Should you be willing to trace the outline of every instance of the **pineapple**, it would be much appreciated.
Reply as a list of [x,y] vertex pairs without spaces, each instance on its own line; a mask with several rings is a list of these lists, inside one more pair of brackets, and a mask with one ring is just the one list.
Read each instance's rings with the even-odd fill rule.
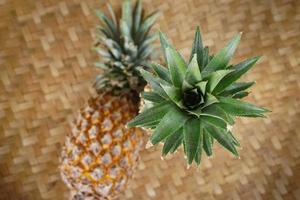
[[138,72],[137,67],[148,68],[148,63],[152,57],[152,52],[153,48],[151,45],[155,38],[155,34],[149,32],[157,17],[157,11],[144,17],[142,6],[140,0],[136,2],[132,11],[131,0],[124,0],[122,7],[122,16],[117,24],[117,17],[108,3],[108,7],[111,17],[109,17],[99,10],[95,12],[102,22],[101,26],[97,27],[98,32],[95,50],[101,55],[101,61],[95,64],[102,69],[102,74],[97,76],[95,82],[94,86],[98,96],[89,99],[87,106],[79,111],[78,115],[74,122],[71,133],[67,135],[65,144],[62,151],[61,164],[60,168],[63,180],[73,193],[73,199],[111,199],[117,196],[117,194],[124,190],[130,178],[137,163],[139,152],[143,144],[144,130],[139,128],[127,128],[125,124],[138,113],[140,99],[139,94],[144,87],[146,83]]
[[238,157],[238,153],[236,147],[240,145],[238,141],[233,135],[231,131],[231,127],[235,121],[235,117],[265,117],[265,114],[268,110],[240,100],[248,94],[247,89],[252,86],[255,82],[236,82],[239,78],[251,68],[259,59],[259,57],[253,57],[235,65],[230,65],[229,62],[235,51],[240,40],[241,34],[237,34],[225,47],[214,55],[210,56],[208,47],[203,47],[199,26],[196,31],[190,58],[187,63],[182,57],[167,40],[164,34],[160,33],[162,51],[167,64],[167,68],[155,63],[152,66],[154,74],[141,69],[140,71],[145,80],[150,84],[152,91],[142,93],[143,98],[151,103],[150,106],[128,123],[128,127],[138,126],[152,129],[153,133],[150,138],[150,145],[154,145],[160,142],[164,143],[161,155],[165,156],[169,153],[174,153],[182,143],[187,160],[188,168],[194,161],[198,166],[201,162],[202,148],[208,156],[212,156],[212,147],[215,140],[232,153]]

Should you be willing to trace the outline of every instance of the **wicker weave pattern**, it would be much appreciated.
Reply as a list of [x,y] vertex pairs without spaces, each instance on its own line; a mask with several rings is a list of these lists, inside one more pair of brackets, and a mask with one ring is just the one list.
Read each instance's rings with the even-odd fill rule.
[[[187,171],[182,155],[177,155],[164,161],[160,160],[160,147],[143,151],[139,169],[131,186],[120,199],[140,200],[155,199],[177,200],[216,199],[272,199],[281,200],[300,199],[300,109],[300,0],[271,0],[267,1],[255,0],[143,0],[149,11],[159,8],[162,14],[156,27],[167,33],[175,45],[183,54],[188,55],[196,25],[201,25],[205,43],[215,50],[223,46],[224,42],[240,30],[245,33],[234,61],[238,62],[247,57],[257,55],[264,55],[262,60],[244,79],[258,81],[248,99],[273,111],[267,119],[260,120],[252,119],[242,119],[238,121],[234,131],[240,139],[243,147],[240,151],[241,160],[234,158],[216,145],[213,159],[204,159],[199,170],[192,168]],[[0,0],[0,187],[0,199],[6,200],[67,199],[68,191],[60,179],[58,168],[61,145],[68,129],[68,121],[76,110],[84,104],[93,92],[91,82],[96,71],[92,66],[96,59],[95,54],[90,51],[94,35],[94,27],[98,22],[93,13],[93,8],[104,7],[105,1],[55,0],[36,1],[32,0]],[[113,0],[112,4],[117,8],[120,4],[119,0]]]

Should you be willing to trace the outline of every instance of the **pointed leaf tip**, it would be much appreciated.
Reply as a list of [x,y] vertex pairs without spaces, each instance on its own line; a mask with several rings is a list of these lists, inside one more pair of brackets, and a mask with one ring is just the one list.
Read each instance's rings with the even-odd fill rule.
[[219,142],[219,143],[233,154],[236,156],[238,156],[238,153],[235,146],[233,141],[228,134],[226,130],[219,129],[213,126],[208,124],[209,125],[205,125],[205,128],[208,133]]
[[225,47],[218,52],[210,61],[204,69],[205,73],[209,73],[218,70],[225,69],[227,66],[230,60],[233,56],[236,49],[240,41],[241,35],[242,34],[237,34],[227,43]]
[[232,84],[236,81],[249,70],[251,69],[260,58],[260,56],[256,56],[248,59],[229,68],[227,69],[233,69],[234,71],[226,76],[220,83],[215,90],[216,93],[219,93],[223,91]]
[[202,134],[201,130],[200,123],[199,119],[195,118],[192,118],[188,120],[184,126],[183,133],[184,135],[185,149],[188,161],[188,164],[191,164],[197,154],[199,150],[200,149],[198,147],[200,143],[202,147],[202,137],[199,137],[203,135]]
[[264,108],[258,107],[253,104],[245,102],[239,100],[226,97],[220,97],[219,100],[220,100],[220,104],[219,104],[223,110],[224,110],[228,113],[235,116],[248,117],[261,117],[265,116],[262,114],[268,112],[268,110]]
[[189,61],[190,59],[190,62],[193,58],[194,54],[198,55],[197,56],[197,61],[200,69],[201,68],[202,70],[203,66],[203,50],[204,52],[203,47],[202,40],[199,26],[197,26],[194,36],[194,39],[192,45],[192,49],[190,57]]
[[171,153],[172,153],[179,147],[182,142],[183,136],[183,132],[182,128],[180,129],[174,133],[169,136],[164,143],[163,149],[162,151],[162,155],[165,156],[170,152]]
[[158,34],[159,32],[159,37],[161,46],[161,50],[162,50],[164,57],[166,63],[167,61],[166,48],[170,46],[170,44],[167,39],[163,32],[159,31]]

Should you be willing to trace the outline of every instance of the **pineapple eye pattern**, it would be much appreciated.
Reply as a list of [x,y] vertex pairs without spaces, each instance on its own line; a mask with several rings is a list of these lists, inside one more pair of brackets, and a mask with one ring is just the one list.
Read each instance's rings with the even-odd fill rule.
[[236,147],[240,145],[228,127],[232,126],[235,122],[235,117],[265,117],[265,114],[268,110],[240,100],[248,95],[247,89],[252,86],[255,82],[235,82],[245,73],[259,60],[259,57],[252,57],[238,64],[230,65],[229,62],[233,56],[240,40],[241,34],[238,34],[229,41],[226,46],[214,55],[209,55],[209,47],[203,47],[199,26],[196,30],[190,58],[187,63],[172,45],[167,40],[164,34],[160,33],[161,46],[167,67],[154,63],[152,65],[153,73],[141,69],[140,72],[143,77],[149,84],[152,90],[149,92],[145,92],[141,95],[145,100],[151,102],[151,106],[145,109],[128,124],[129,127],[137,126],[152,129],[153,133],[149,141],[154,145],[160,142],[165,143],[161,154],[164,156],[175,151],[182,144],[189,166],[194,161],[198,166],[201,160],[202,150],[204,150],[208,157],[212,155],[212,147],[215,140],[232,153],[238,157],[238,153]]

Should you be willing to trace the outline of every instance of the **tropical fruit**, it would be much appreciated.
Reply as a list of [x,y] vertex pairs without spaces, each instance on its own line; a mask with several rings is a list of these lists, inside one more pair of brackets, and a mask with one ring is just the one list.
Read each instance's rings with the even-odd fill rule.
[[101,56],[101,61],[96,63],[97,67],[101,68],[102,73],[96,77],[94,86],[98,96],[89,99],[87,107],[80,110],[73,124],[72,131],[67,135],[65,145],[62,152],[61,171],[62,177],[64,181],[74,194],[73,199],[110,199],[116,197],[119,193],[125,189],[128,181],[132,175],[138,160],[139,154],[143,143],[144,131],[139,128],[127,128],[126,123],[138,113],[140,99],[139,94],[144,87],[146,83],[140,75],[137,69],[138,67],[146,69],[149,67],[149,62],[152,56],[153,47],[151,45],[155,38],[155,34],[150,32],[157,16],[157,11],[145,17],[140,0],[136,2],[132,10],[131,0],[124,0],[122,8],[122,15],[119,21],[109,4],[108,7],[111,17],[109,17],[99,10],[95,12],[101,21],[101,25],[98,27],[97,42],[95,46],[95,51]]

